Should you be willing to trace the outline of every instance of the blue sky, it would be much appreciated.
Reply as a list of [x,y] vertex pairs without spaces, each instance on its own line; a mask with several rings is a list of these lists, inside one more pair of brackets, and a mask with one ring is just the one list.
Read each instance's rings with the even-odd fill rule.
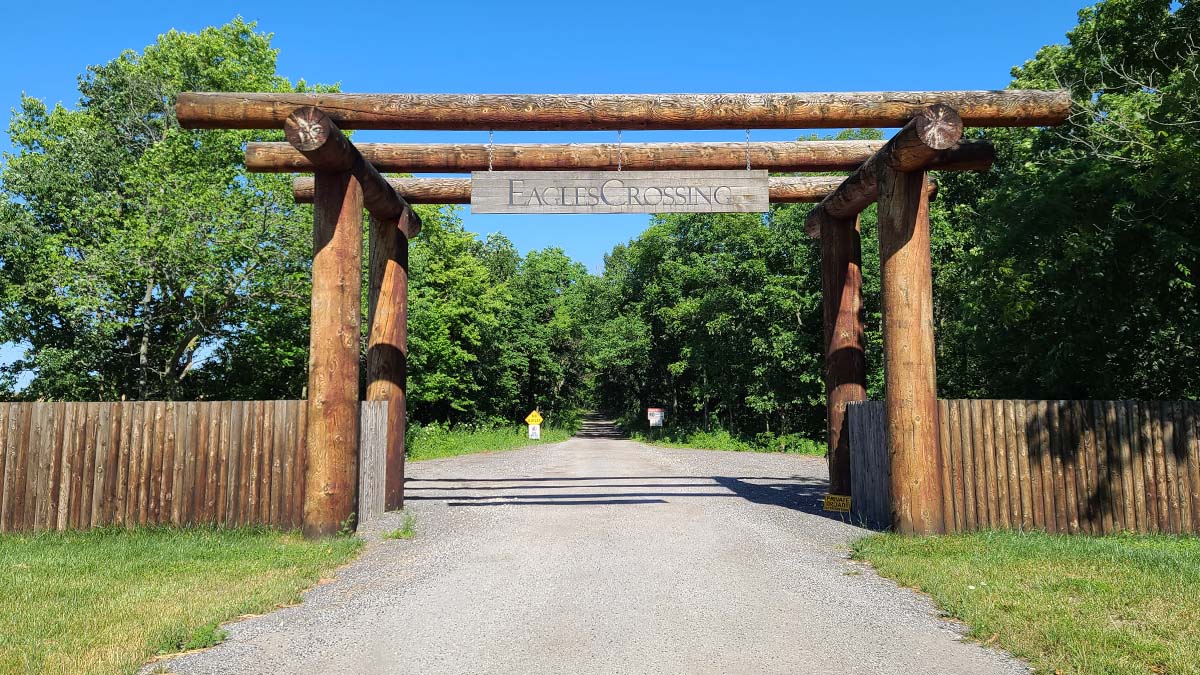
[[[0,53],[0,109],[16,107],[21,93],[72,106],[77,101],[76,78],[88,65],[108,61],[124,49],[140,49],[171,28],[191,32],[241,15],[274,35],[280,73],[294,80],[339,84],[347,92],[580,93],[729,92],[989,89],[1006,87],[1011,67],[1031,58],[1039,47],[1063,40],[1084,0],[968,0],[938,5],[936,11],[920,11],[910,4],[872,0],[845,1],[709,2],[610,1],[606,2],[359,2],[342,5],[294,0],[287,2],[83,2],[79,1],[24,2],[6,9]],[[477,233],[504,232],[521,251],[556,245],[597,272],[606,251],[643,231],[647,216],[472,216],[464,210],[466,226]],[[487,132],[363,132],[356,133],[358,141],[487,141]],[[496,142],[615,142],[615,132],[551,133],[496,133]],[[656,140],[744,140],[744,131],[704,132],[624,132],[624,142]],[[753,140],[787,140],[806,132],[800,130],[753,131]],[[0,137],[0,150],[10,149],[6,133]],[[0,345],[0,361],[13,351]]]

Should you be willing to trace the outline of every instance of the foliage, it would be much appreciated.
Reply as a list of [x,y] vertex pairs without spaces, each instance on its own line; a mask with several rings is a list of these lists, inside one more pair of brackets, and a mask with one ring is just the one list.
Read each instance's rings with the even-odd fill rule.
[[395,540],[405,540],[412,539],[415,535],[415,514],[406,511],[403,523],[400,528],[386,532],[382,535],[384,539]]
[[985,532],[976,534],[923,538],[877,535],[860,540],[853,545],[853,557],[870,562],[881,574],[929,594],[947,614],[970,625],[971,637],[995,645],[1029,661],[1038,673],[1097,674],[1192,673],[1200,658],[1200,540],[1194,537],[1130,535],[1104,538],[1013,532]]
[[666,447],[737,451],[766,452],[786,452],[809,455],[824,456],[826,452],[826,445],[799,434],[777,435],[765,432],[748,439],[734,436],[724,429],[710,431],[671,428],[660,430],[635,430],[630,434],[633,439],[642,442]]
[[362,543],[356,539],[308,540],[259,528],[225,530],[212,528],[106,529],[80,532],[0,536],[0,673],[22,672],[87,674],[134,673],[151,656],[211,645],[223,638],[219,624],[242,614],[258,613],[298,601],[300,592],[355,555]]
[[446,424],[411,425],[406,436],[408,459],[417,461],[485,452],[501,451],[536,445],[544,445],[564,441],[574,434],[578,427],[542,424],[540,440],[529,440],[526,426],[508,426],[500,427],[459,425],[451,427]]
[[1075,103],[1070,120],[1060,128],[975,131],[996,144],[1000,161],[987,175],[943,174],[938,209],[942,217],[934,234],[939,368],[944,393],[951,396],[1057,398],[1200,398],[1200,354],[1194,337],[1200,333],[1200,297],[1195,289],[1200,268],[1200,221],[1194,197],[1200,185],[1200,3],[1163,0],[1111,0],[1083,10],[1067,44],[1048,46],[1014,72],[1013,87],[1069,88]]
[[[249,140],[279,140],[279,132],[181,130],[173,115],[174,95],[184,90],[303,91],[277,75],[269,35],[254,33],[254,24],[239,20],[194,34],[170,31],[139,54],[129,50],[106,64],[89,68],[79,81],[80,99],[76,108],[53,107],[26,95],[8,127],[15,153],[6,155],[0,184],[0,340],[28,344],[25,357],[5,370],[35,374],[24,396],[63,399],[171,398],[206,393],[190,374],[209,351],[232,351],[246,343],[276,363],[304,363],[291,342],[274,339],[297,326],[294,309],[307,302],[310,217],[292,203],[287,177],[247,174],[242,166],[242,145]],[[226,391],[248,397],[272,388],[299,395],[294,369],[279,371],[260,362],[255,369],[221,368]]]

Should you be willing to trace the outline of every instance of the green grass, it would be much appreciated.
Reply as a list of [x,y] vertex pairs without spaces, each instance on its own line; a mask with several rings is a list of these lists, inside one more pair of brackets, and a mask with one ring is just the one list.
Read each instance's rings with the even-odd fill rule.
[[507,450],[534,445],[555,443],[566,440],[573,434],[573,430],[557,427],[542,426],[540,440],[529,440],[526,426],[485,429],[448,429],[438,424],[413,429],[407,438],[408,450],[408,459],[415,461],[478,453]]
[[1126,535],[1107,537],[1057,536],[1040,533],[989,532],[919,539],[875,534],[854,544],[854,557],[870,562],[882,575],[929,594],[947,614],[968,624],[973,638],[1005,649],[1031,663],[1038,673],[1103,675],[1116,674],[1169,674],[1200,673],[1200,538]]
[[735,436],[724,430],[713,431],[670,429],[657,429],[652,433],[644,429],[636,429],[629,432],[632,438],[640,442],[664,447],[749,452],[783,452],[819,456],[824,456],[826,452],[825,444],[797,435],[788,435],[760,434],[752,439]]
[[384,539],[401,540],[412,539],[415,535],[415,514],[406,512],[404,522],[400,528],[386,532],[382,535]]
[[362,542],[348,537],[316,542],[302,540],[301,536],[253,528],[231,530],[154,528],[138,530],[108,529],[80,532],[0,536],[0,673],[92,674],[133,673],[151,656],[212,645],[225,638],[219,623],[244,614],[261,613],[299,600],[300,592],[355,555]]

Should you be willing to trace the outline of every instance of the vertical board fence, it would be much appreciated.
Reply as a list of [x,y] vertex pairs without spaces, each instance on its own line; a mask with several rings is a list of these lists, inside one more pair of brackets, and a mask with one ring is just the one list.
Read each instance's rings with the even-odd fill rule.
[[[1056,533],[1107,534],[1121,532],[1200,533],[1200,402],[969,400],[939,400],[943,498],[943,508],[948,532],[988,529],[1040,529]],[[888,458],[881,401],[852,403],[849,415],[853,507],[855,520],[877,528],[889,525],[887,481]]]

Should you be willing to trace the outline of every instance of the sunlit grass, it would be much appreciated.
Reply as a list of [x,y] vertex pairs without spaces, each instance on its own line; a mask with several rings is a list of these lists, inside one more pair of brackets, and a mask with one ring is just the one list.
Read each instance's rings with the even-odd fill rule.
[[748,452],[783,452],[819,456],[824,456],[826,452],[826,444],[796,435],[776,436],[772,434],[761,434],[757,437],[749,439],[736,436],[725,430],[706,431],[700,430],[656,429],[652,431],[642,430],[631,431],[631,437],[637,441],[663,447]]
[[572,434],[571,430],[555,427],[542,426],[540,440],[529,440],[527,427],[508,427],[488,429],[447,429],[437,425],[418,428],[408,435],[408,459],[416,461],[470,454],[514,449],[534,445],[543,445],[567,440]]
[[299,600],[300,593],[335,567],[351,559],[362,543],[353,537],[307,542],[297,535],[252,528],[230,530],[161,528],[140,530],[106,529],[82,532],[0,536],[0,673],[92,674],[133,673],[153,655],[212,645],[224,638],[218,624],[243,614],[261,613]]
[[1200,538],[1190,537],[1124,535],[1111,537],[1058,536],[1041,533],[989,532],[928,538],[873,535],[854,544],[854,557],[868,561],[883,575],[929,594],[948,615],[969,624],[972,638],[998,646],[1029,661],[1039,673],[1136,675],[1200,673]]

